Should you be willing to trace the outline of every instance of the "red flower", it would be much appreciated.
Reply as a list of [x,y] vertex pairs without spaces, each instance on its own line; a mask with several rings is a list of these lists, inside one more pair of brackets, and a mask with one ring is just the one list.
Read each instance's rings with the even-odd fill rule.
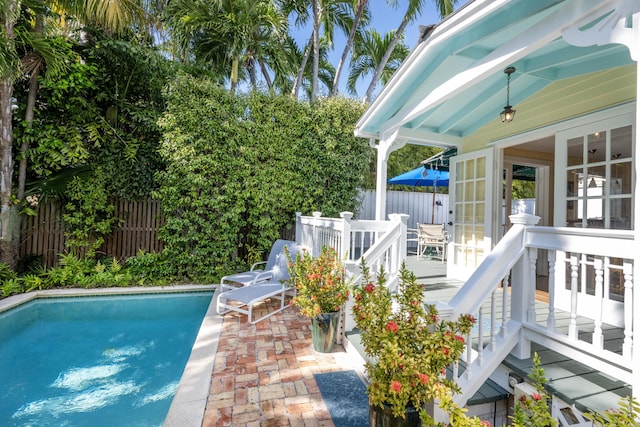
[[394,392],[398,393],[400,392],[402,388],[402,384],[400,382],[393,380],[395,381],[391,381],[390,386],[391,390]]
[[374,291],[375,287],[376,286],[372,283],[368,283],[364,288],[366,292],[370,293]]
[[456,335],[454,338],[464,344],[465,343],[465,339],[461,336],[460,335]]
[[398,332],[398,325],[397,323],[393,321],[389,321],[386,326],[386,330],[394,333]]
[[534,401],[538,401],[542,400],[542,396],[540,394],[536,393],[532,393],[532,395],[531,396]]
[[489,427],[493,427],[492,423],[486,420],[482,420],[480,424],[483,426]]
[[429,382],[429,378],[428,375],[421,373],[419,373],[418,376],[419,377],[422,384],[424,385]]
[[451,350],[447,347],[445,347],[443,348],[443,352],[445,355],[449,355],[450,351]]
[[359,301],[363,298],[362,297],[360,294],[356,294],[355,296],[355,300],[358,301]]

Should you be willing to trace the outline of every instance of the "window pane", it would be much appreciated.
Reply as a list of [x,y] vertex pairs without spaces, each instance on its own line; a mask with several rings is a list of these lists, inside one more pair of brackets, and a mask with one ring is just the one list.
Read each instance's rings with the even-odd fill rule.
[[613,129],[611,131],[611,156],[612,160],[628,158],[631,158],[632,154],[631,146],[632,136],[631,132],[632,130],[631,125],[619,128]]
[[588,162],[590,163],[601,162],[606,160],[606,131],[600,131],[593,134],[588,135]]
[[572,166],[579,165],[583,164],[583,138],[579,137],[568,140],[567,151],[567,158],[568,166]]

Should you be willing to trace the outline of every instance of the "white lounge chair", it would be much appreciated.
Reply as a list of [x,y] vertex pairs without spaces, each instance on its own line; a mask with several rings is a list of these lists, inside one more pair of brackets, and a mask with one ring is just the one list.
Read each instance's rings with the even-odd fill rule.
[[[254,324],[271,316],[283,310],[289,306],[286,300],[287,294],[291,297],[295,296],[295,287],[290,287],[287,283],[261,282],[256,284],[239,288],[235,287],[227,290],[218,289],[217,294],[216,307],[218,314],[225,314],[232,311],[247,315],[250,323]],[[254,319],[253,312],[254,306],[272,298],[278,299],[280,302],[279,306],[276,310],[270,311],[258,318]]]
[[[274,279],[258,281],[248,286],[237,287],[231,284],[221,283],[216,292],[216,311],[220,314],[225,314],[232,311],[247,315],[250,323],[254,324],[271,316],[283,310],[289,306],[286,300],[287,296],[291,297],[295,296],[296,291],[295,287],[290,286],[287,281],[290,277],[287,265],[288,260],[286,254],[282,253],[278,258],[274,267],[277,267],[277,278],[274,272]],[[253,315],[254,306],[272,298],[280,301],[279,307],[275,310],[268,312],[264,315],[254,320]],[[287,246],[291,258],[295,261],[297,253],[301,251],[303,246],[291,241]]]
[[284,253],[284,247],[295,245],[295,241],[283,240],[279,239],[274,242],[267,260],[255,263],[251,266],[249,271],[234,274],[222,277],[220,285],[234,283],[235,285],[248,286],[261,282],[272,281],[276,282],[281,280],[282,272],[282,265],[278,262],[279,258],[285,259],[284,266],[286,271],[286,256]]

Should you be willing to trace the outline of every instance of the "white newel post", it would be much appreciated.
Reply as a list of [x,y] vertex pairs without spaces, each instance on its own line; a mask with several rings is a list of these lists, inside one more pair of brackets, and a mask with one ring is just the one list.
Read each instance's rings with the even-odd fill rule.
[[[520,260],[516,263],[512,269],[511,288],[511,318],[521,323],[526,323],[528,318],[528,313],[530,309],[530,299],[535,297],[535,291],[532,295],[532,289],[535,289],[535,274],[530,273],[531,264],[529,251],[525,250],[523,255]],[[518,214],[509,216],[512,227],[524,227],[537,225],[540,219],[538,216],[527,214]],[[514,356],[521,359],[530,357],[531,351],[531,342],[521,337],[518,344],[512,352]],[[534,277],[534,284],[530,283],[532,275]]]
[[406,235],[407,237],[407,223],[409,216],[408,214],[390,214],[389,218],[391,222],[400,224],[400,239],[398,239],[392,248],[393,255],[391,260],[390,271],[399,271],[401,265],[406,258],[407,246]]
[[341,227],[341,245],[339,254],[342,260],[351,259],[354,255],[349,253],[351,246],[351,224],[353,213],[345,211],[340,213],[340,217],[342,218]]

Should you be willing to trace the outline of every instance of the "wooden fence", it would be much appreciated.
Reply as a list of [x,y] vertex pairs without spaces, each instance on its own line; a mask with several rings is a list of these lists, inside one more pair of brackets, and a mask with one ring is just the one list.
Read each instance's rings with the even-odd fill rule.
[[[140,249],[150,252],[158,252],[162,250],[163,246],[157,235],[159,229],[163,223],[159,201],[149,199],[133,202],[120,200],[115,203],[115,216],[120,219],[120,226],[105,241],[99,250],[98,254],[123,260],[136,255]],[[38,216],[29,217],[24,221],[21,236],[20,258],[28,262],[29,259],[39,258],[42,265],[48,268],[55,266],[60,254],[66,252],[63,218],[63,207],[58,203],[43,203],[38,206]]]

